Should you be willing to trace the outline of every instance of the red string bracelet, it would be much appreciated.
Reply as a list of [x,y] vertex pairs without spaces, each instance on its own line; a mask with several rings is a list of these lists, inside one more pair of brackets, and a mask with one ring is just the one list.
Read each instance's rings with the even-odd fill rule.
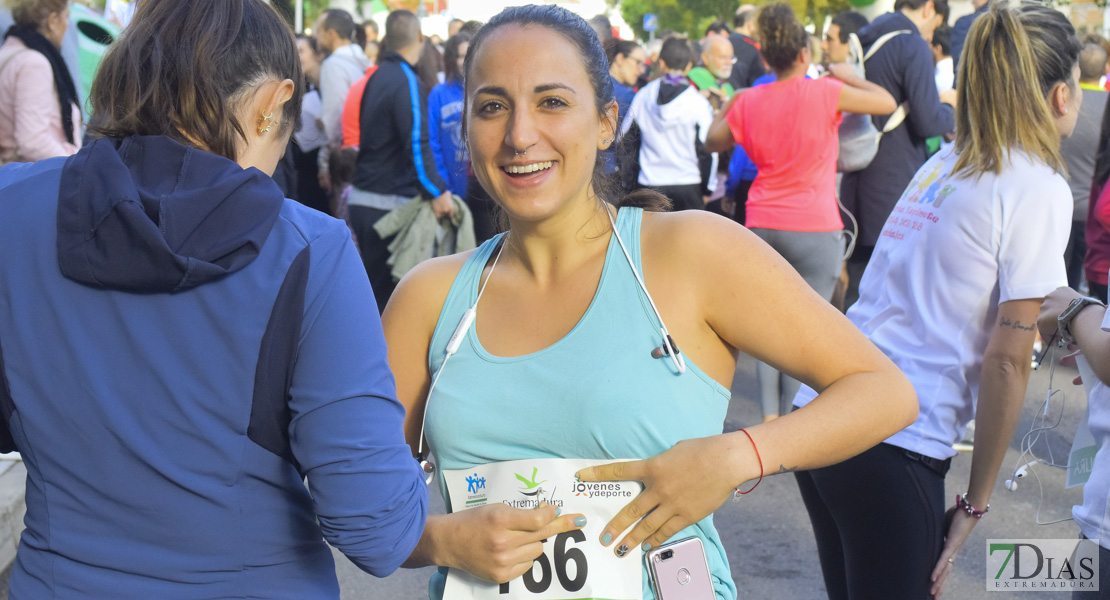
[[761,457],[759,453],[758,449],[751,436],[745,429],[738,430],[747,436],[753,447],[760,466],[760,474],[756,484],[746,491],[741,491],[739,486],[735,487],[734,497],[738,498],[738,497],[752,492],[761,482],[764,476],[764,469]]

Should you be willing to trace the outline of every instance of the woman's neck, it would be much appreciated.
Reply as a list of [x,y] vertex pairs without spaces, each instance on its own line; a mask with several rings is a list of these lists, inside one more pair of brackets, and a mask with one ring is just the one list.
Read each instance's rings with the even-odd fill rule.
[[774,71],[778,82],[781,82],[800,77],[804,77],[808,71],[809,63],[802,63],[796,62],[788,69],[781,71]]
[[518,261],[525,270],[542,285],[549,283],[568,273],[576,271],[582,264],[594,258],[607,247],[611,228],[607,208],[615,218],[616,208],[608,207],[591,193],[587,198],[570,204],[540,221],[521,221],[510,218],[511,232],[508,236],[505,259]]

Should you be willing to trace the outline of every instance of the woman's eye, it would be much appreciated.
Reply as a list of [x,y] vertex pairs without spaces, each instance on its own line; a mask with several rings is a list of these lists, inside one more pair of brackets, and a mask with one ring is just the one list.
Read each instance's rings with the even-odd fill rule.
[[487,102],[479,107],[479,113],[483,115],[488,115],[493,114],[500,110],[504,106],[499,102]]
[[541,104],[545,108],[559,108],[567,106],[566,102],[559,98],[554,97],[550,97],[544,99]]

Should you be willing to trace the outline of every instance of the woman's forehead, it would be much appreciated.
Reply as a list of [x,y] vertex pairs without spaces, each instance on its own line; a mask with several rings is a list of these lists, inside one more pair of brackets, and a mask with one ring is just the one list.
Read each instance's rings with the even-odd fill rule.
[[[578,88],[583,83],[589,86],[589,76],[578,48],[567,37],[548,27],[540,25],[512,25],[502,26],[494,31],[470,54],[473,62],[467,75],[469,87],[473,89],[482,83],[498,82],[502,87],[515,81],[529,86],[536,80],[559,82]],[[570,84],[578,81],[578,86]]]

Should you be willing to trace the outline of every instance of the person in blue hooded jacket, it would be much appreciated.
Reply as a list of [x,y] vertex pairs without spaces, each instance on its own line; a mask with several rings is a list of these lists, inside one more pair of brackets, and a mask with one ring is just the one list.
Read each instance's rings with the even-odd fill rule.
[[0,168],[0,444],[0,452],[20,451],[28,469],[25,524],[10,581],[11,598],[339,599],[330,543],[369,573],[385,577],[408,557],[424,531],[428,491],[402,437],[403,407],[398,403],[373,295],[345,224],[284,198],[270,177],[296,125],[304,87],[292,31],[264,0],[143,1],[126,35],[107,53],[92,91],[96,139],[74,156]]
[[468,180],[469,162],[462,133],[463,93],[461,66],[465,58],[471,35],[464,32],[450,37],[444,47],[445,81],[432,88],[428,98],[429,139],[438,172],[452,193],[462,198],[466,197]]

